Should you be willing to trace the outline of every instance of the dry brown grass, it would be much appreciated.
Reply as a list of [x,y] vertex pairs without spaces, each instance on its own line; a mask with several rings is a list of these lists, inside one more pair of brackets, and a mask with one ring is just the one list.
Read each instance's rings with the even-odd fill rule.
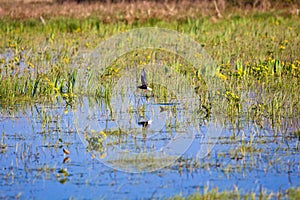
[[143,1],[132,3],[122,3],[107,4],[98,2],[90,3],[82,3],[78,4],[75,2],[71,2],[60,4],[53,2],[40,2],[5,2],[0,4],[0,18],[7,17],[15,19],[34,18],[38,18],[42,16],[46,18],[61,16],[80,18],[83,18],[91,16],[96,16],[103,20],[108,22],[114,19],[127,21],[130,22],[136,20],[142,20],[148,18],[162,18],[166,19],[173,18],[180,18],[188,16],[193,16],[201,14],[208,14],[214,11],[214,5],[209,2],[193,3],[189,1],[183,1],[178,4],[174,2],[166,3],[149,2]]
[[250,4],[246,4],[240,3],[236,5],[229,4],[226,0],[196,0],[192,1],[188,0],[177,1],[140,1],[134,2],[122,1],[118,3],[103,3],[99,2],[87,3],[81,3],[79,4],[74,1],[69,0],[66,2],[61,4],[54,0],[0,0],[0,18],[22,19],[33,18],[40,18],[41,16],[46,19],[60,16],[76,18],[84,18],[94,16],[105,22],[124,21],[130,23],[134,21],[143,21],[149,18],[154,18],[167,20],[172,19],[176,20],[188,17],[203,16],[210,16],[214,18],[222,17],[223,13],[234,10],[238,10],[242,12],[246,12],[250,10],[258,10],[260,11],[269,10],[276,7],[284,8],[287,12],[292,13],[298,8],[296,3],[287,7],[283,5],[274,4],[272,5],[269,0],[257,0]]

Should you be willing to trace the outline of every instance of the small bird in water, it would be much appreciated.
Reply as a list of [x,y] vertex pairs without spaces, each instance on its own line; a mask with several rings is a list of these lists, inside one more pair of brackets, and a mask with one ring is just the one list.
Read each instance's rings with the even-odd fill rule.
[[152,122],[152,120],[147,118],[143,113],[141,116],[140,114],[137,122],[139,126],[145,127],[149,126]]
[[139,121],[138,124],[139,125],[143,126],[141,127],[146,127],[152,123],[152,120],[147,120],[149,121],[145,120],[143,121]]
[[143,68],[141,75],[141,81],[142,85],[137,87],[140,89],[142,89],[152,91],[152,88],[148,87],[148,85],[146,79],[146,73],[144,69]]

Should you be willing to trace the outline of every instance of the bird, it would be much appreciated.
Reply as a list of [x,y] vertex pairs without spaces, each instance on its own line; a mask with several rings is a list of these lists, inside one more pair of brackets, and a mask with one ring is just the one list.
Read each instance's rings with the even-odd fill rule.
[[142,120],[144,121],[139,121],[138,124],[139,125],[143,127],[146,127],[152,123],[152,120],[147,120],[149,121],[145,120]]
[[144,113],[143,114],[139,114],[138,121],[137,119],[137,124],[140,126],[145,127],[149,126],[152,122],[152,120],[146,117]]
[[137,87],[140,89],[152,91],[152,88],[148,87],[148,85],[146,79],[146,73],[144,69],[143,68],[141,75],[141,81],[142,85]]

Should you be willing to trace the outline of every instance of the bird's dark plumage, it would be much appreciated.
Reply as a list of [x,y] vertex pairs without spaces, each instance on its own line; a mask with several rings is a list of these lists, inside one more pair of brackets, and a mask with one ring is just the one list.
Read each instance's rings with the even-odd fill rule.
[[141,75],[141,81],[142,85],[140,86],[138,86],[138,88],[147,90],[152,91],[152,89],[148,87],[146,79],[146,73],[144,69],[143,68]]
[[152,123],[152,120],[148,120],[150,121],[139,121],[138,124],[139,125],[143,126],[141,127],[146,127]]
[[141,81],[142,85],[148,86],[147,85],[146,78],[146,74],[144,69],[143,68],[141,75]]

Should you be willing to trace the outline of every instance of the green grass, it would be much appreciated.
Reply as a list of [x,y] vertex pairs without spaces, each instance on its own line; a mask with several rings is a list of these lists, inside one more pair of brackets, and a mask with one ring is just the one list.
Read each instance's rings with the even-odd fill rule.
[[231,191],[227,191],[219,192],[218,189],[213,189],[211,190],[212,191],[204,192],[204,194],[197,193],[187,196],[188,197],[176,196],[168,199],[181,200],[185,199],[190,200],[197,200],[218,199],[238,199],[236,200],[243,199],[299,199],[300,197],[300,188],[292,188],[285,191],[282,191],[277,193],[267,192],[262,190],[260,193],[253,193],[255,192],[247,193],[242,193],[236,188],[235,190]]
[[[221,117],[225,126],[232,131],[231,142],[242,142],[240,147],[225,153],[219,152],[218,156],[223,159],[241,160],[253,157],[258,152],[264,153],[262,147],[258,143],[263,144],[269,142],[267,138],[256,136],[254,143],[252,139],[257,132],[250,130],[247,136],[251,141],[244,140],[243,136],[237,134],[250,123],[262,130],[271,130],[274,136],[281,135],[299,138],[300,95],[300,36],[300,22],[298,17],[284,17],[271,13],[253,13],[247,16],[236,14],[229,15],[215,22],[206,17],[193,18],[177,21],[166,21],[159,19],[150,19],[142,23],[136,22],[132,24],[120,23],[110,24],[104,23],[96,18],[80,19],[62,18],[50,19],[44,26],[39,20],[33,19],[19,21],[4,19],[0,20],[0,93],[1,111],[13,113],[16,109],[21,109],[24,113],[27,105],[37,102],[61,102],[65,104],[67,109],[69,105],[76,107],[77,97],[86,96],[109,106],[114,86],[125,70],[135,65],[142,67],[162,59],[165,66],[170,66],[176,73],[186,76],[200,97],[201,112],[208,113],[206,117]],[[215,72],[214,83],[218,90],[211,94],[205,80],[199,75],[198,66],[193,66],[182,58],[169,52],[158,50],[145,49],[129,53],[120,57],[111,65],[99,73],[93,68],[88,66],[83,70],[73,66],[75,61],[87,52],[92,51],[98,46],[100,42],[111,36],[130,29],[151,26],[155,26],[178,31],[186,34],[203,45],[208,54],[213,58],[219,70]],[[237,190],[220,192],[216,189],[202,194],[197,193],[185,198],[188,199],[257,199],[280,198],[299,199],[300,193],[299,188],[275,193],[262,192],[258,194],[241,192]],[[87,150],[91,151],[96,150],[101,152],[103,136],[87,138],[89,145]],[[161,97],[160,101],[168,101],[168,96],[172,96],[165,87],[151,83],[156,96]],[[45,112],[42,116],[43,132],[47,133],[47,129],[53,117]],[[240,169],[241,165],[237,162],[236,166],[219,164],[221,169],[224,173]],[[207,161],[202,165],[196,166],[204,169],[215,164]],[[174,79],[175,87],[180,88],[179,79]],[[86,60],[82,59],[78,65],[84,66]],[[171,199],[185,199],[180,195]],[[117,132],[106,132],[109,137]],[[22,104],[17,108],[9,105]],[[6,146],[2,144],[2,149],[6,152]],[[270,160],[269,165],[277,165]]]
[[[283,120],[293,120],[300,115],[299,106],[300,46],[300,25],[299,18],[294,16],[283,17],[272,12],[268,13],[255,13],[245,16],[238,14],[229,15],[213,23],[206,17],[193,18],[177,21],[166,21],[159,19],[150,19],[142,23],[137,22],[132,24],[120,23],[110,24],[104,23],[96,18],[79,19],[63,18],[49,19],[45,25],[35,19],[20,21],[4,19],[0,20],[0,36],[4,39],[0,41],[0,77],[0,98],[2,102],[8,104],[20,101],[63,101],[70,106],[79,95],[92,96],[105,99],[108,104],[112,89],[118,77],[122,76],[122,69],[134,64],[148,64],[157,59],[163,59],[166,65],[189,77],[192,86],[196,88],[206,88],[203,79],[199,76],[197,66],[192,66],[181,58],[164,51],[143,50],[130,53],[119,58],[111,66],[107,66],[103,73],[95,73],[94,69],[87,68],[83,73],[78,73],[78,68],[73,65],[77,58],[97,47],[100,42],[113,35],[133,28],[155,26],[183,32],[203,45],[205,49],[219,67],[221,71],[215,71],[219,89],[215,99],[208,99],[207,94],[208,88],[197,91],[205,98],[200,99],[206,108],[211,104],[222,114],[231,125],[234,130],[238,130],[242,120],[254,121],[263,126],[262,119],[266,119],[276,133],[285,130]],[[86,62],[83,58],[81,65]],[[256,98],[249,98],[252,94]]]

